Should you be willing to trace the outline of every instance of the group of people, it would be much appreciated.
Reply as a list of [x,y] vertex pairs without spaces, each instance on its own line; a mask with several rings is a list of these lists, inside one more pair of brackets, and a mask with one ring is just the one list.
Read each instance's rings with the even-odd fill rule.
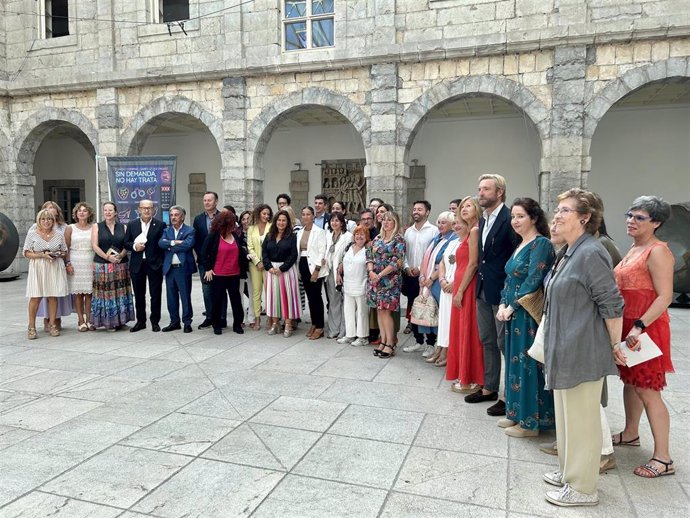
[[[73,296],[80,332],[101,327],[116,329],[136,318],[132,333],[146,328],[146,282],[150,298],[151,330],[159,331],[162,282],[165,277],[170,323],[161,331],[192,331],[191,276],[198,270],[201,279],[206,317],[199,326],[220,335],[227,326],[228,298],[232,309],[233,331],[242,334],[245,327],[262,330],[261,315],[266,314],[266,333],[292,336],[301,320],[306,301],[312,322],[305,335],[312,341],[324,337],[355,346],[374,345],[373,355],[388,359],[396,354],[401,317],[401,296],[407,297],[407,333],[415,338],[403,352],[421,351],[427,362],[444,369],[452,391],[463,394],[467,404],[493,402],[487,410],[509,437],[525,438],[556,428],[556,441],[540,448],[559,457],[559,470],[544,475],[544,481],[560,488],[546,493],[546,500],[562,506],[596,505],[598,474],[614,467],[613,446],[639,446],[639,420],[645,410],[654,436],[654,456],[633,472],[640,477],[654,478],[675,473],[669,450],[669,415],[660,394],[666,384],[665,374],[672,371],[668,306],[672,298],[673,255],[655,233],[671,215],[669,204],[651,195],[636,199],[624,218],[634,245],[622,259],[604,225],[602,199],[584,189],[571,189],[561,194],[550,225],[538,202],[525,196],[506,206],[506,181],[498,174],[481,175],[477,195],[456,199],[430,223],[431,205],[425,200],[414,201],[406,230],[394,208],[376,197],[354,220],[347,219],[347,204],[318,195],[296,215],[289,194],[278,194],[275,215],[268,203],[237,215],[231,205],[219,210],[217,193],[207,192],[203,198],[204,211],[187,227],[183,207],[170,208],[170,226],[152,216],[156,207],[148,199],[139,203],[139,218],[124,226],[118,222],[115,203],[103,203],[103,221],[94,225],[94,210],[85,202],[75,206],[72,225],[66,225],[58,204],[46,202],[27,236],[23,254],[30,260],[27,294],[29,301],[29,339],[36,338],[35,316],[44,316],[47,332],[59,336],[60,317],[70,313]],[[606,376],[616,372],[624,382],[625,428],[612,436],[606,421]],[[640,347],[640,334],[646,333],[662,351],[662,355],[633,367],[626,366],[626,354]],[[503,364],[504,398],[498,398]],[[540,346],[542,357],[532,351]]]

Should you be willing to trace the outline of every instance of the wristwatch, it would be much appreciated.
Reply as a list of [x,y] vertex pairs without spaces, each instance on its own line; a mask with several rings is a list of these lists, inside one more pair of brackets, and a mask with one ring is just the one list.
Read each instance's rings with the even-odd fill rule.
[[643,331],[646,329],[646,326],[641,319],[639,319],[635,321],[633,325]]

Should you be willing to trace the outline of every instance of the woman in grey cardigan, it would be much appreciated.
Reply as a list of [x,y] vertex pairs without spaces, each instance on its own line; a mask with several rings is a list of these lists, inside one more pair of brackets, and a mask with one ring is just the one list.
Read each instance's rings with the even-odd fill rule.
[[545,481],[562,489],[546,492],[546,499],[551,503],[562,506],[596,505],[598,501],[597,486],[602,437],[599,406],[604,377],[617,372],[615,364],[624,362],[623,353],[618,349],[622,326],[623,300],[615,283],[609,254],[594,236],[603,215],[602,204],[594,194],[580,189],[570,189],[558,197],[559,203],[554,219],[557,230],[567,245],[559,252],[546,292],[546,321],[544,345],[546,386],[554,391],[554,397],[559,463],[560,470],[543,475]]

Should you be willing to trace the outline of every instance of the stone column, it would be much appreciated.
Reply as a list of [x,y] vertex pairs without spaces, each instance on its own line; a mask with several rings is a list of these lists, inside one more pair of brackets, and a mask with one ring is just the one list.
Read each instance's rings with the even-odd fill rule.
[[589,162],[583,155],[584,104],[585,98],[585,79],[587,52],[586,46],[572,46],[555,48],[553,68],[547,72],[547,81],[553,85],[550,139],[545,141],[542,153],[541,202],[543,208],[548,211],[554,206],[556,196],[571,187],[586,187],[586,174],[582,172],[589,168]]
[[[119,137],[122,127],[122,121],[119,114],[118,93],[117,88],[99,88],[96,93],[98,105],[96,109],[96,119],[98,130],[98,141],[96,153],[99,157],[116,156],[127,153],[127,150],[119,150]],[[107,169],[104,159],[97,159],[98,173],[98,191],[100,204],[109,199]],[[95,207],[98,214],[100,214],[100,207]]]
[[370,95],[371,115],[371,134],[370,161],[365,168],[365,176],[367,180],[367,198],[378,197],[390,203],[399,211],[403,210],[407,203],[407,185],[406,168],[403,162],[404,152],[404,144],[399,144],[397,130],[402,112],[402,107],[397,101],[398,89],[398,78],[397,65],[392,63],[371,66],[372,88]]
[[244,77],[234,78],[223,78],[222,95],[224,103],[223,122],[225,145],[221,153],[221,178],[223,185],[223,197],[224,203],[233,205],[239,211],[252,208],[262,201],[263,193],[263,179],[247,178],[248,165],[246,132],[247,128],[246,116],[247,108],[246,81]]

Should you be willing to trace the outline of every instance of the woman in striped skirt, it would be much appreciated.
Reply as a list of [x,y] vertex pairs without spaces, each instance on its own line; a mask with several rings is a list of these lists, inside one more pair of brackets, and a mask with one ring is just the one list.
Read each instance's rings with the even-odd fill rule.
[[264,290],[266,312],[269,319],[269,329],[268,334],[273,335],[279,331],[279,322],[282,318],[286,321],[284,334],[286,338],[291,336],[294,330],[293,321],[301,317],[297,265],[297,257],[296,238],[292,231],[289,214],[282,209],[275,216],[268,235],[263,243],[262,254],[263,264],[265,269]]
[[35,324],[36,317],[39,305],[42,299],[46,298],[49,318],[49,332],[51,336],[59,336],[60,332],[56,323],[57,305],[57,297],[63,297],[69,293],[65,263],[63,259],[67,252],[67,248],[63,233],[54,228],[55,222],[55,217],[48,209],[43,209],[38,212],[36,220],[36,226],[28,231],[23,250],[24,255],[29,261],[29,269],[27,282],[26,295],[29,299],[28,309],[29,313],[28,339],[37,339],[37,334]]

